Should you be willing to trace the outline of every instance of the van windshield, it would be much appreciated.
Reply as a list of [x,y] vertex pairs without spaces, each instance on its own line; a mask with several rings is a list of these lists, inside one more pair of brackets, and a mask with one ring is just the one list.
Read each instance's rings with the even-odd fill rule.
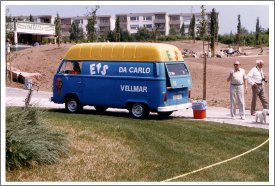
[[168,74],[171,78],[173,76],[177,76],[188,75],[189,74],[188,70],[185,64],[183,63],[177,63],[175,64],[166,64],[167,69],[168,73]]
[[74,61],[65,61],[60,68],[60,69],[58,73],[63,74],[80,74],[81,72],[82,62]]

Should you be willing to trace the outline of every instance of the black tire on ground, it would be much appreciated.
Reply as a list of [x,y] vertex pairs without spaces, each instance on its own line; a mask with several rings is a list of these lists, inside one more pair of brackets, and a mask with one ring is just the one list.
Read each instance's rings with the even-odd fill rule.
[[148,107],[144,104],[140,103],[134,103],[129,110],[130,116],[134,118],[145,118],[149,116],[149,111]]
[[108,108],[109,107],[99,106],[94,106],[94,108],[95,108],[97,112],[101,113],[105,112]]
[[67,100],[65,104],[65,108],[67,112],[74,113],[78,113],[82,111],[83,109],[83,105],[81,105],[78,99],[79,98],[75,98],[74,97],[67,99]]
[[174,111],[171,111],[167,112],[158,112],[158,115],[163,118],[166,118],[170,116],[173,112]]

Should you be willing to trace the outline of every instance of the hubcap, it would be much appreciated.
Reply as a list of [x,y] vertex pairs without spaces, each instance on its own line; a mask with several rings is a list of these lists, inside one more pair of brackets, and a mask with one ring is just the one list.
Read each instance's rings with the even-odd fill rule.
[[68,103],[68,108],[70,112],[75,112],[77,109],[77,102],[74,100],[70,100]]
[[144,109],[142,105],[140,104],[135,104],[132,108],[132,113],[136,118],[137,116],[137,118],[142,116],[144,111]]

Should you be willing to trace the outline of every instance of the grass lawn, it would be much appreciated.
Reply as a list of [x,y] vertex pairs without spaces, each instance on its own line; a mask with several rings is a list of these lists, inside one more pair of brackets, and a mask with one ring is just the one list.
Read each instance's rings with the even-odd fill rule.
[[[99,115],[92,111],[86,110],[81,114],[72,114],[64,113],[63,110],[46,110],[45,117],[47,124],[51,126],[53,130],[59,130],[63,131],[67,134],[70,141],[70,147],[71,151],[69,157],[62,159],[61,163],[50,165],[41,165],[31,168],[24,168],[17,170],[5,172],[7,181],[57,181],[68,182],[72,181],[83,182],[110,182],[125,181],[130,182],[134,181],[141,182],[157,182],[195,170],[233,157],[249,150],[257,146],[268,139],[268,130],[208,122],[200,121],[192,121],[182,118],[178,118],[160,119],[154,115],[145,120],[131,119],[124,113],[110,113],[108,112],[104,115]],[[213,182],[217,181],[222,182],[233,181],[248,182],[269,181],[269,142],[265,145],[254,151],[237,159],[188,176],[175,180],[181,182],[192,181]]]

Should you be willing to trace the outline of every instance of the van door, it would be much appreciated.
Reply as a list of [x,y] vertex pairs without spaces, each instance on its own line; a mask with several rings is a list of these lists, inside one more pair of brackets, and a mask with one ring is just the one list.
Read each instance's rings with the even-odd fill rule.
[[166,69],[166,77],[167,97],[166,106],[188,103],[189,100],[188,95],[189,87],[193,86],[192,85],[192,81],[191,76],[189,70],[184,62],[174,62],[170,63],[165,63]]
[[[82,62],[70,61],[64,61],[61,65],[56,75],[55,74],[53,90],[55,95],[60,99],[59,101],[63,100],[65,95],[71,93],[69,94],[73,94],[77,95],[81,102],[81,96],[83,88],[82,85],[82,74],[81,70]],[[74,69],[76,62],[79,66],[78,72],[76,72],[76,69]]]

